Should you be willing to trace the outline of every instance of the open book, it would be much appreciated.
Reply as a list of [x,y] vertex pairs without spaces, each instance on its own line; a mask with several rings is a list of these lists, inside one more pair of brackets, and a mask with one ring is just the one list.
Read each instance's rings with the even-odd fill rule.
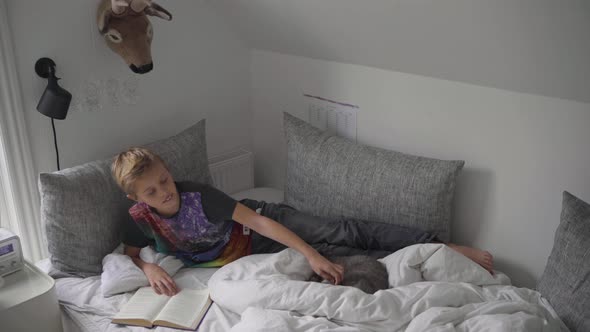
[[117,324],[134,325],[148,327],[152,327],[156,325],[182,329],[186,329],[195,330],[212,303],[207,289],[203,290],[183,289],[173,296],[159,295],[150,287],[141,287],[113,318],[111,322]]

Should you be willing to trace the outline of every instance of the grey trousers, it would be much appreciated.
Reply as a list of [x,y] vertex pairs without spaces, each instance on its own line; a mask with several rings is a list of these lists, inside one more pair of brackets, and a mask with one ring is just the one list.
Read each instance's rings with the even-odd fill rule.
[[[285,204],[268,203],[244,198],[241,203],[253,210],[261,209],[260,214],[281,224],[299,236],[324,256],[340,256],[363,255],[380,258],[407,246],[420,243],[438,242],[436,235],[416,229],[385,223],[346,218],[327,218],[314,216],[297,210],[290,206]],[[287,247],[273,240],[253,232],[252,237],[252,253],[272,253],[280,251]]]

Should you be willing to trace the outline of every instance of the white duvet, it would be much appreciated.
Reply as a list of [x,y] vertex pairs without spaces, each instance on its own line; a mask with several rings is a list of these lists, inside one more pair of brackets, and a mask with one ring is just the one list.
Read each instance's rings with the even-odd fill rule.
[[536,291],[511,286],[508,278],[500,272],[493,276],[472,261],[441,244],[422,244],[405,248],[380,260],[385,264],[389,274],[390,289],[371,294],[367,294],[355,288],[304,281],[313,273],[305,258],[294,250],[288,249],[276,254],[256,255],[245,257],[222,268],[213,275],[208,283],[212,299],[221,307],[241,315],[241,321],[232,327],[232,331],[410,331],[419,331],[568,331],[544,298]]

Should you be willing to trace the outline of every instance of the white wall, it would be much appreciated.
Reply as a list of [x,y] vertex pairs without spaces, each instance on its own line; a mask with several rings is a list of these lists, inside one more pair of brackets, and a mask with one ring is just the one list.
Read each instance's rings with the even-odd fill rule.
[[323,0],[213,0],[214,6],[253,48],[313,58],[368,66],[522,92],[590,102],[590,37],[590,2],[585,0]]
[[567,190],[590,202],[590,156],[588,152],[590,116],[590,104],[514,92],[366,67],[312,59],[257,50],[251,53],[253,129],[253,143],[256,160],[256,184],[283,188],[286,156],[282,131],[282,112],[286,111],[307,120],[307,110],[302,94],[307,93],[358,105],[358,141],[364,144],[442,159],[462,159],[467,163],[459,179],[455,203],[455,217],[453,223],[453,241],[490,250],[496,257],[497,268],[509,273],[516,285],[533,287],[543,270],[553,242],[553,235],[559,220],[562,190]]
[[[54,171],[56,167],[50,120],[35,109],[47,81],[34,74],[34,65],[37,59],[44,56],[52,57],[57,64],[57,76],[63,78],[59,83],[74,95],[73,105],[83,105],[71,108],[66,120],[56,122],[62,168],[109,156],[130,145],[144,143],[175,134],[203,118],[207,118],[207,136],[210,155],[250,144],[249,111],[249,52],[247,47],[203,1],[182,0],[159,2],[175,16],[170,23],[157,18],[151,18],[154,29],[152,49],[155,70],[142,76],[132,73],[119,56],[110,51],[97,31],[95,19],[98,0],[56,0],[50,1],[8,0],[9,14],[25,108],[26,117],[35,165],[39,172]],[[136,102],[123,102],[119,105],[93,93],[92,84],[106,86],[107,80],[118,80],[137,88],[131,95],[136,98]],[[101,100],[102,109],[92,108],[93,98]],[[81,112],[80,109],[95,109]]]

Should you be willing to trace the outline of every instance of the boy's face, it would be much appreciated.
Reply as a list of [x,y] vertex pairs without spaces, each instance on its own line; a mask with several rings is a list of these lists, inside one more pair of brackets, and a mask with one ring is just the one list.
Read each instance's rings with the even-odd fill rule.
[[180,207],[180,200],[173,178],[167,169],[159,162],[155,162],[152,166],[141,175],[134,183],[134,194],[127,195],[128,198],[140,202],[144,202],[156,210],[159,214],[165,217],[169,217],[177,213]]

